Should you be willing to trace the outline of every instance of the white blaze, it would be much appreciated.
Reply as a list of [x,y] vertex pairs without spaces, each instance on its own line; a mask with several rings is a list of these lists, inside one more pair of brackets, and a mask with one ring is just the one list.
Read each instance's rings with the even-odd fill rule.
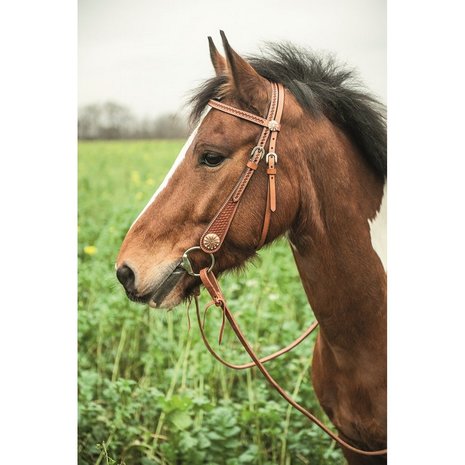
[[380,258],[386,272],[387,268],[387,199],[387,188],[385,184],[381,206],[379,211],[373,220],[368,220],[370,228],[371,241],[373,248]]
[[170,179],[178,167],[184,159],[186,154],[190,147],[195,137],[198,130],[199,124],[193,131],[178,155],[170,169],[165,178],[142,211],[140,213],[136,219],[131,226],[130,230],[147,209],[155,200],[160,193],[167,185]]

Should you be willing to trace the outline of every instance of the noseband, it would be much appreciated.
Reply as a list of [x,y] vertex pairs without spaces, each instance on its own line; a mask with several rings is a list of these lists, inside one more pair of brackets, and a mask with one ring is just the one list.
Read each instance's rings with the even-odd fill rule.
[[[227,199],[202,235],[199,246],[190,247],[183,255],[182,265],[190,275],[199,277],[212,298],[212,302],[206,307],[202,322],[197,296],[195,298],[197,318],[203,341],[209,351],[218,361],[233,369],[245,369],[255,366],[261,371],[265,378],[278,392],[283,398],[315,424],[340,445],[353,452],[367,456],[387,455],[387,449],[372,451],[363,450],[353,446],[339,437],[324,425],[320,420],[290,397],[274,379],[263,364],[276,358],[292,349],[309,336],[318,325],[316,321],[297,339],[288,346],[260,360],[243,334],[233,315],[229,309],[218,282],[212,270],[215,264],[214,254],[219,251],[229,230],[241,199],[253,175],[258,168],[260,161],[264,158],[267,165],[268,185],[266,205],[261,234],[256,247],[260,249],[266,241],[272,213],[276,211],[277,205],[276,180],[278,156],[276,152],[276,145],[284,104],[285,91],[283,85],[271,82],[272,93],[270,105],[266,119],[259,116],[225,104],[215,100],[210,100],[208,104],[215,109],[263,127],[257,144],[252,150],[248,161],[239,179]],[[209,343],[204,331],[206,311],[213,304],[221,309],[223,318],[219,339],[221,343],[226,318],[244,348],[252,359],[251,363],[240,365],[235,365],[224,360],[216,353]],[[201,250],[210,256],[211,261],[210,266],[195,273],[189,258],[189,253],[194,250]],[[269,139],[268,152],[265,157],[266,151],[265,147]]]

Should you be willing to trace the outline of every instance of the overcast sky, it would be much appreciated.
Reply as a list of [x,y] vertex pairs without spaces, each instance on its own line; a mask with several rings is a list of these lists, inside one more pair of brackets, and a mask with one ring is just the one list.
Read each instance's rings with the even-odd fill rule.
[[211,35],[221,51],[220,28],[225,31],[231,45],[238,53],[257,53],[265,41],[287,40],[314,50],[335,53],[339,60],[357,69],[365,85],[384,102],[386,102],[386,0],[257,0],[199,0],[195,1],[123,0],[79,0],[79,105],[112,100],[128,105],[137,116],[154,116],[168,112],[182,112],[187,92],[214,73],[209,58],[207,36]]

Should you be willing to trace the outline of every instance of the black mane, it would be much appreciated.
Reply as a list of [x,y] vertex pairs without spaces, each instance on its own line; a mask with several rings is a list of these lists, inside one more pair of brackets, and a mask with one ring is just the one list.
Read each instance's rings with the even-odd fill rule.
[[[352,70],[342,69],[332,57],[327,58],[318,56],[311,52],[288,43],[267,44],[265,56],[252,56],[247,59],[258,73],[269,80],[282,83],[295,97],[301,106],[311,114],[317,116],[322,113],[347,133],[373,168],[382,178],[386,178],[387,171],[386,124],[385,107],[364,89],[356,79]],[[191,99],[192,106],[191,119],[198,120],[209,100],[217,98],[222,87],[226,82],[226,76],[219,76],[208,80],[202,84]]]

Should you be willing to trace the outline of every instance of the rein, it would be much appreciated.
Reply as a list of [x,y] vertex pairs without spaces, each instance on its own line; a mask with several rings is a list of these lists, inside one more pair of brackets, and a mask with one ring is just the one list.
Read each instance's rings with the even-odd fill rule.
[[[278,156],[276,152],[277,137],[281,127],[280,123],[284,105],[284,98],[285,92],[282,84],[271,82],[272,94],[269,110],[266,119],[261,117],[214,100],[209,100],[209,106],[223,112],[263,127],[260,137],[256,146],[252,149],[249,160],[237,183],[228,197],[201,237],[199,246],[192,247],[183,254],[182,265],[189,274],[199,278],[211,296],[212,300],[205,309],[202,322],[197,294],[194,296],[197,318],[202,338],[208,351],[220,362],[230,368],[238,370],[250,368],[256,366],[271,386],[291,405],[319,427],[329,436],[341,446],[353,452],[367,456],[387,455],[387,449],[372,451],[363,450],[353,446],[335,434],[317,418],[293,399],[279,384],[271,375],[263,364],[277,358],[295,347],[308,337],[318,326],[317,320],[298,338],[286,347],[272,354],[260,359],[256,354],[244,335],[228,306],[217,280],[212,270],[215,264],[214,254],[220,249],[228,232],[243,194],[249,182],[259,165],[266,152],[265,147],[269,139],[268,153],[265,158],[267,166],[266,172],[268,176],[267,198],[261,234],[256,248],[260,249],[266,241],[272,213],[277,209],[276,180]],[[219,344],[222,340],[226,319],[242,345],[253,362],[241,365],[236,365],[226,361],[217,354],[209,343],[204,330],[206,315],[208,310],[213,304],[222,310],[222,321],[219,337]],[[195,273],[189,258],[189,253],[194,250],[201,250],[210,256],[211,263],[209,268],[203,268],[199,273]]]

